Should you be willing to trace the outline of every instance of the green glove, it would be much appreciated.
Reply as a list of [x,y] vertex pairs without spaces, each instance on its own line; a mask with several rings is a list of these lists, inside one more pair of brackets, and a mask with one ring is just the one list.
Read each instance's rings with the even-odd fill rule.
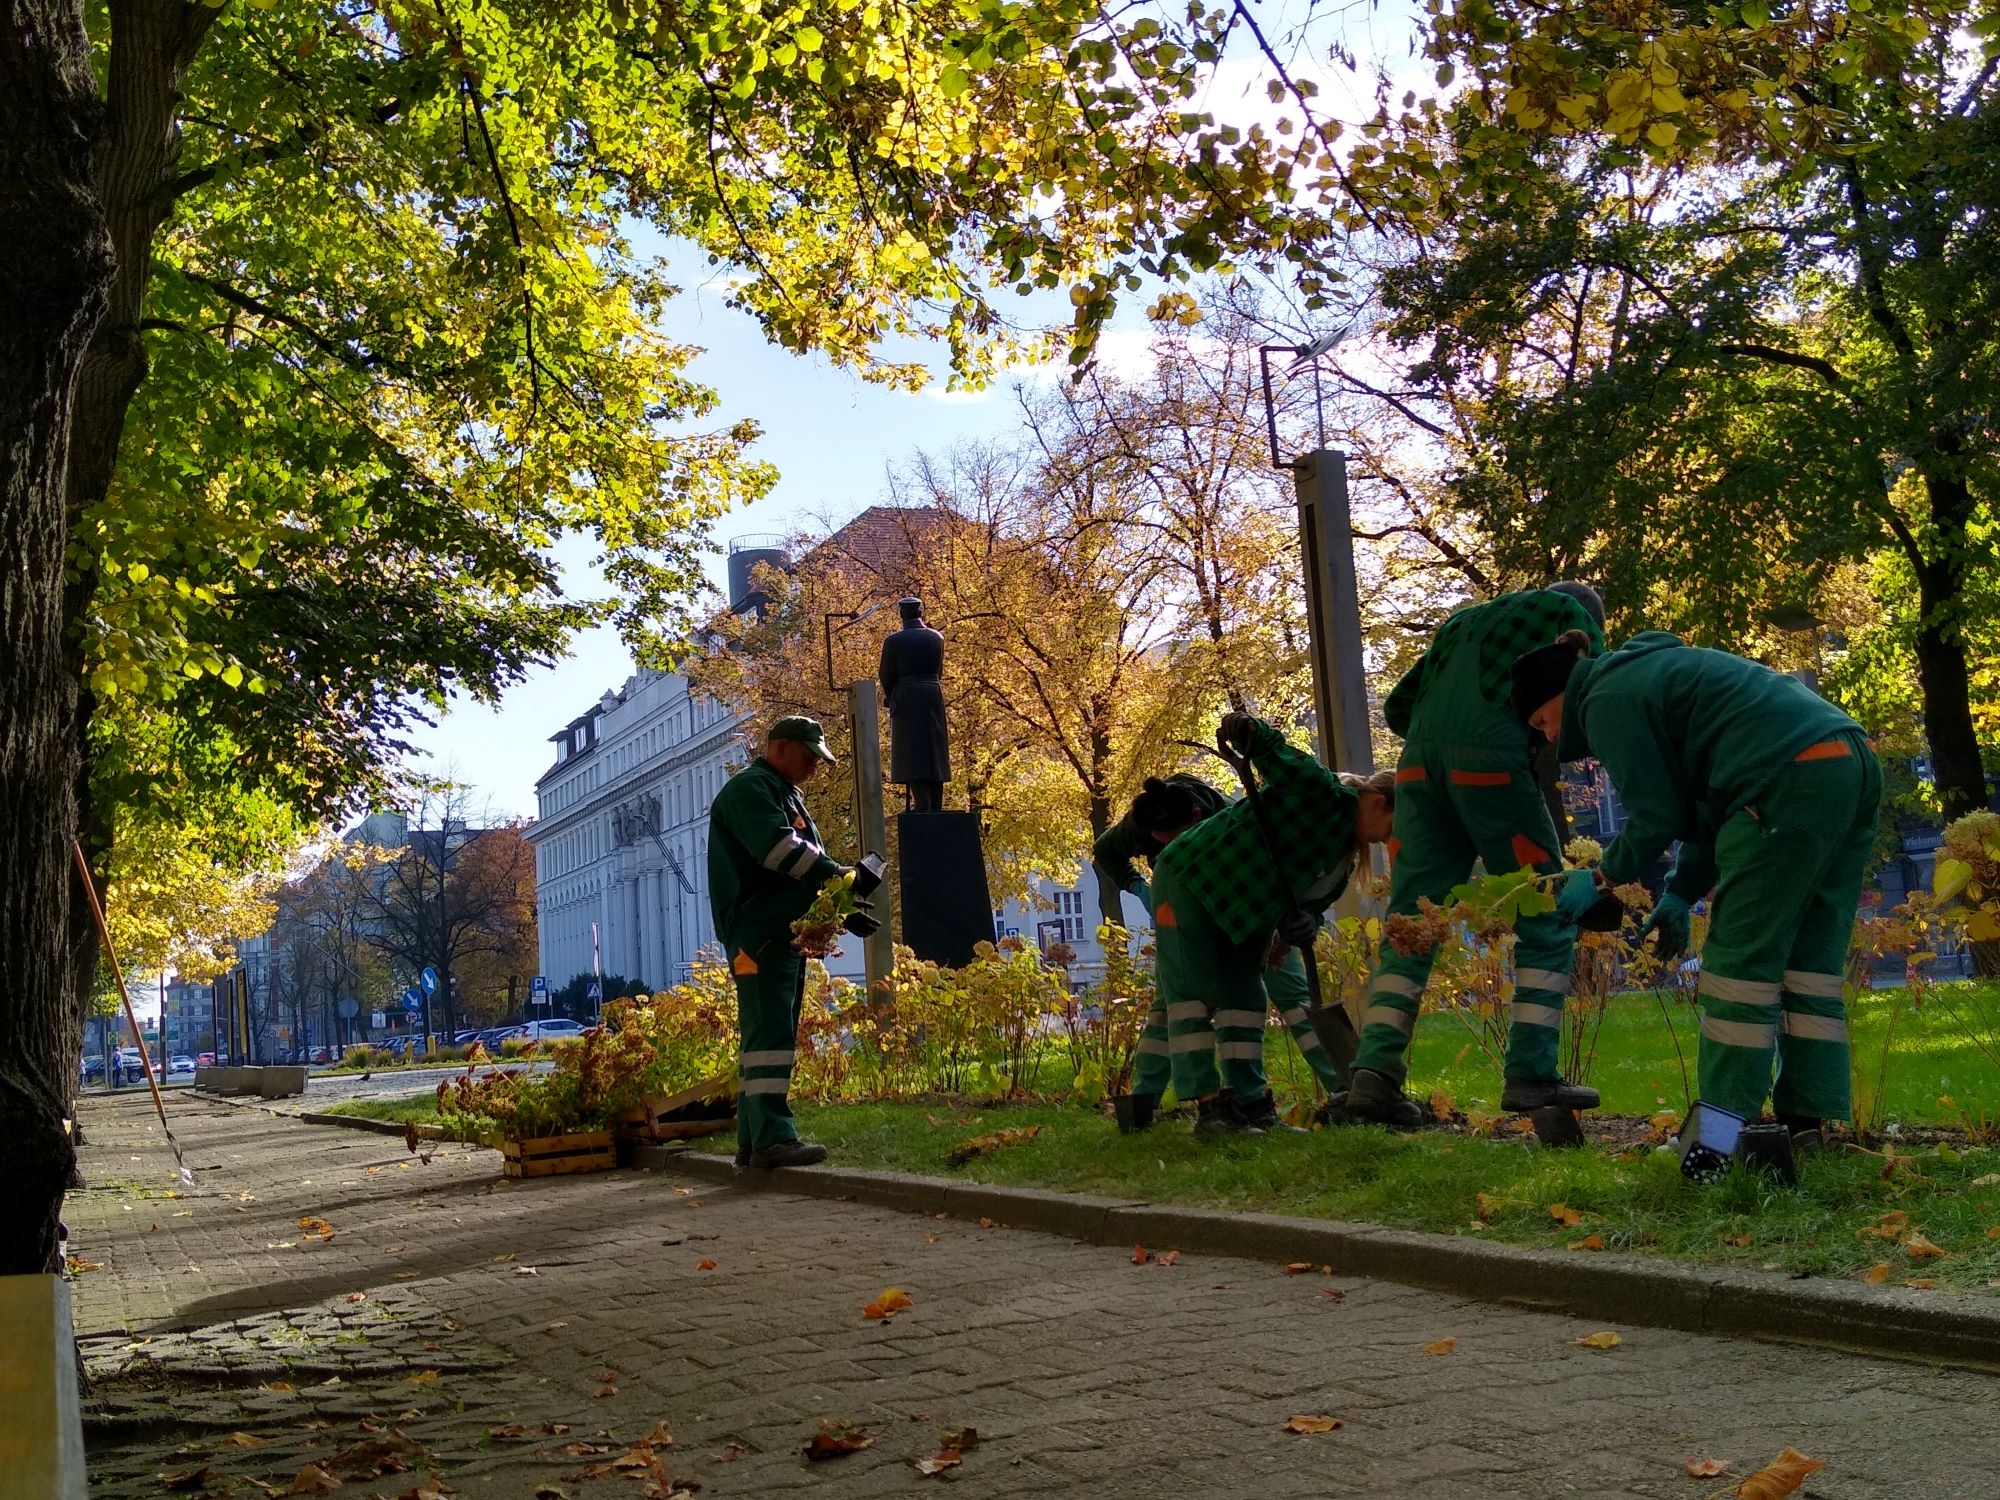
[[1594,871],[1587,869],[1573,869],[1564,873],[1556,888],[1557,915],[1566,923],[1574,925],[1591,909],[1598,899],[1598,890]]
[[1661,897],[1639,932],[1634,944],[1643,943],[1648,934],[1657,932],[1656,955],[1663,961],[1672,960],[1686,951],[1691,938],[1691,912],[1689,902],[1668,892]]

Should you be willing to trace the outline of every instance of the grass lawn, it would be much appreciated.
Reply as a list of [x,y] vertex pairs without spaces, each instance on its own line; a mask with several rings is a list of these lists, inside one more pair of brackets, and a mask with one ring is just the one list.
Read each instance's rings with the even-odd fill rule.
[[[1407,1137],[1354,1127],[1197,1147],[1183,1119],[1166,1119],[1143,1135],[1119,1136],[1107,1114],[1064,1101],[999,1104],[939,1098],[898,1103],[798,1104],[803,1135],[829,1144],[840,1164],[1214,1207],[1252,1209],[1467,1234],[1527,1245],[1617,1250],[1815,1275],[1857,1277],[1992,1293],[2000,1286],[2000,1148],[1889,1143],[1882,1151],[1834,1150],[1807,1160],[1796,1190],[1740,1173],[1712,1190],[1686,1185],[1668,1153],[1599,1143],[1579,1152],[1540,1151],[1517,1136],[1433,1132]],[[1914,1127],[2000,1122],[2000,1074],[1954,1019],[1980,1007],[2000,1014],[2000,987],[1990,983],[1938,987],[1919,1011],[1893,990],[1864,996],[1850,1022],[1868,1094],[1882,1078],[1882,1119]],[[1607,1112],[1645,1117],[1684,1108],[1681,1072],[1659,1004],[1650,996],[1621,996],[1608,1009],[1592,1074]],[[1444,1091],[1461,1110],[1496,1111],[1499,1079],[1465,1029],[1446,1014],[1423,1019],[1413,1052],[1412,1091]],[[327,1111],[393,1121],[435,1119],[429,1090],[409,1096],[343,1101]],[[1268,1068],[1281,1096],[1309,1098],[1312,1082],[1285,1031],[1270,1031]],[[951,1148],[988,1131],[1038,1125],[1036,1138],[946,1167]],[[1067,1089],[1070,1068],[1059,1047],[1046,1061],[1036,1085],[1048,1096]],[[1682,1005],[1674,1022],[1693,1071],[1694,1013]],[[712,1150],[734,1149],[729,1136],[700,1143]],[[1883,1039],[1894,1041],[1883,1073]]]

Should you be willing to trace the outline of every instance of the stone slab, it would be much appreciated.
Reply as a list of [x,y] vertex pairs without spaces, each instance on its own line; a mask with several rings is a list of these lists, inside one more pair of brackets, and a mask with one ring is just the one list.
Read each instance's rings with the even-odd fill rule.
[[0,1500],[85,1500],[87,1486],[69,1287],[60,1276],[0,1276],[0,1429]]

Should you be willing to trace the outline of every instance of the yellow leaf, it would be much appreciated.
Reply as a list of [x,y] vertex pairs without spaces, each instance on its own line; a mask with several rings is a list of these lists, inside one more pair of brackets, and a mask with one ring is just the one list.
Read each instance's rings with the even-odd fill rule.
[[896,1312],[912,1307],[913,1302],[906,1292],[899,1288],[890,1287],[863,1308],[864,1318],[887,1320]]
[[1558,1202],[1549,1206],[1550,1217],[1557,1223],[1565,1227],[1574,1227],[1580,1223],[1583,1216],[1580,1212],[1571,1208],[1565,1203]]
[[1298,1434],[1310,1435],[1327,1433],[1337,1429],[1342,1425],[1340,1421],[1323,1414],[1294,1415],[1283,1425],[1283,1430]]
[[1689,1477],[1715,1477],[1725,1473],[1732,1460],[1710,1457],[1685,1459],[1685,1468]]
[[1781,1500],[1797,1491],[1808,1476],[1825,1466],[1824,1461],[1811,1458],[1788,1446],[1770,1463],[1748,1477],[1728,1492],[1740,1500]]
[[406,1377],[407,1383],[430,1383],[438,1381],[440,1372],[434,1369],[420,1370]]
[[1911,1233],[1904,1242],[1906,1253],[1913,1259],[1926,1259],[1943,1257],[1948,1253],[1920,1231]]
[[1678,126],[1666,121],[1656,121],[1646,129],[1646,137],[1654,146],[1663,150],[1672,146],[1678,138]]
[[1580,123],[1586,119],[1596,102],[1596,96],[1592,94],[1577,94],[1560,99],[1556,106],[1562,115],[1573,123]]
[[1571,1251],[1602,1251],[1605,1247],[1605,1242],[1601,1234],[1592,1234],[1583,1239],[1570,1243],[1567,1248]]
[[1864,1279],[1869,1285],[1881,1285],[1887,1282],[1892,1274],[1892,1267],[1886,1262],[1877,1262],[1866,1273]]
[[1575,1342],[1580,1346],[1607,1351],[1622,1344],[1622,1336],[1613,1331],[1601,1331],[1596,1333],[1578,1338]]
[[1686,100],[1678,89],[1670,85],[1654,88],[1652,95],[1652,102],[1655,109],[1662,113],[1675,114],[1685,112]]
[[1497,1216],[1504,1206],[1501,1200],[1485,1192],[1476,1193],[1477,1218],[1489,1220]]
[[231,1432],[224,1442],[225,1446],[250,1447],[262,1445],[267,1440],[247,1432],[241,1431]]
[[1934,868],[1933,883],[1933,895],[1940,904],[1958,897],[1973,879],[1975,872],[1969,863],[1956,859],[1946,858],[1937,860]]
[[1458,1341],[1455,1337],[1446,1337],[1430,1343],[1425,1346],[1426,1353],[1437,1356],[1451,1355]]

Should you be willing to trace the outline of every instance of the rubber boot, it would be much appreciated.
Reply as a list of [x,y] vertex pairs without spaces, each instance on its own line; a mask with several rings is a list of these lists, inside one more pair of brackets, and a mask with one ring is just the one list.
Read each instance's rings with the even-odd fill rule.
[[1343,1112],[1348,1121],[1381,1124],[1398,1131],[1415,1131],[1429,1123],[1428,1113],[1421,1104],[1407,1096],[1391,1078],[1372,1069],[1356,1068],[1351,1075],[1350,1087],[1343,1101]]
[[1247,1117],[1240,1103],[1233,1094],[1226,1090],[1197,1102],[1197,1116],[1192,1133],[1196,1140],[1207,1140],[1235,1136],[1261,1136],[1265,1132]]
[[1568,1110],[1597,1109],[1600,1097],[1598,1091],[1587,1086],[1571,1083],[1558,1077],[1544,1080],[1508,1079],[1504,1081],[1501,1102],[1502,1111],[1513,1113],[1527,1113],[1550,1107]]

